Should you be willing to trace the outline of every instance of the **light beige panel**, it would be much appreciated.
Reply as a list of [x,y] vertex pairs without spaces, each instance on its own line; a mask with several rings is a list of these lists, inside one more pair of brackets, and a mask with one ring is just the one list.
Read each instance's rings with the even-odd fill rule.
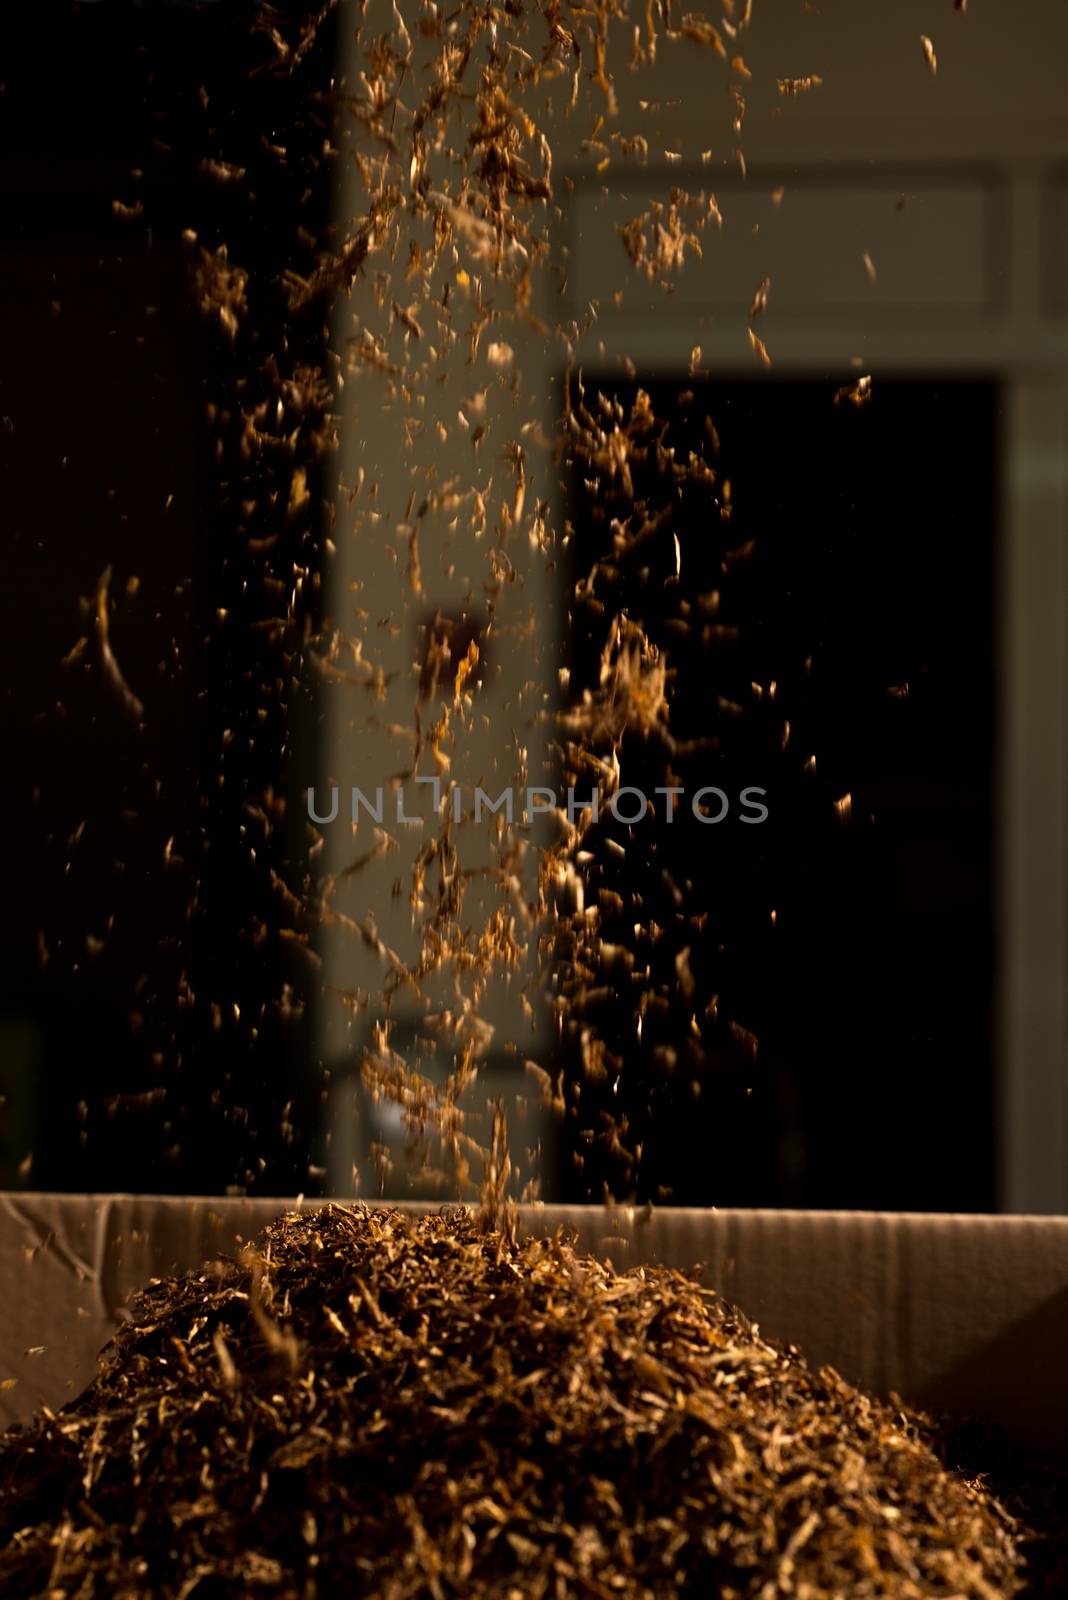
[[[747,185],[717,183],[715,173],[698,168],[629,177],[622,170],[615,175],[615,186],[580,184],[567,206],[569,299],[577,308],[596,298],[603,318],[611,318],[617,306],[604,287],[623,290],[621,307],[628,316],[643,312],[674,319],[717,310],[744,319],[760,281],[770,277],[769,307],[774,323],[846,315],[866,323],[933,313],[953,320],[996,315],[1002,283],[998,275],[1003,199],[994,174],[918,174],[914,168],[875,167],[866,174],[815,165],[787,182],[754,173]],[[673,187],[714,198],[723,224],[709,219],[698,237],[702,254],[687,251],[683,269],[668,282],[649,279],[631,264],[618,229],[636,217],[645,216],[644,232],[652,234],[651,201],[665,202]],[[683,207],[680,214],[689,223],[698,215],[710,216],[707,200],[703,207]]]

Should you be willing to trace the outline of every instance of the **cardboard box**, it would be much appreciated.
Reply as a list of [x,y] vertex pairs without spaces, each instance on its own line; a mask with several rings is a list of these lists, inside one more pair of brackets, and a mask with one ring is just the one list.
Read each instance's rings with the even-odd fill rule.
[[[858,1213],[612,1208],[546,1206],[521,1208],[522,1226],[534,1232],[573,1227],[583,1249],[610,1258],[618,1268],[648,1263],[703,1269],[704,1279],[741,1307],[769,1336],[798,1345],[815,1365],[830,1364],[849,1380],[876,1394],[896,1393],[915,1405],[1003,1425],[1015,1443],[1068,1457],[1068,1218]],[[0,1193],[0,1376],[18,1381],[0,1394],[0,1417],[5,1425],[44,1403],[56,1409],[77,1394],[93,1375],[96,1355],[123,1315],[124,1301],[150,1277],[188,1269],[220,1253],[231,1253],[295,1201],[110,1195],[90,1196]]]

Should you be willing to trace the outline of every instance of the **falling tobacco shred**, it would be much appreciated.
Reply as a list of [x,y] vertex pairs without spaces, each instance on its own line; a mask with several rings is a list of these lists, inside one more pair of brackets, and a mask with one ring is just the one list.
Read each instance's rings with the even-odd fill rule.
[[102,665],[105,675],[126,711],[135,722],[140,722],[144,713],[143,704],[130,688],[123,675],[110,643],[109,605],[109,592],[112,573],[110,566],[102,574],[97,585],[95,597],[95,615]]
[[750,328],[748,332],[748,337],[751,348],[764,366],[771,366],[771,360],[765,342]]
[[849,405],[857,408],[861,408],[869,404],[872,398],[872,378],[870,374],[865,374],[848,384],[840,387],[835,391],[833,399],[836,406]]
[[701,258],[702,252],[698,232],[687,229],[683,221],[683,211],[690,207],[696,214],[696,229],[703,229],[709,219],[721,220],[714,196],[706,198],[703,193],[693,198],[680,189],[673,189],[666,206],[657,201],[652,202],[647,210],[617,229],[627,254],[637,270],[651,280],[681,268],[687,251]]
[[619,1275],[562,1238],[512,1240],[459,1209],[423,1216],[330,1205],[312,1214],[285,1214],[244,1254],[147,1287],[103,1353],[95,1382],[59,1415],[44,1411],[0,1443],[0,1590],[7,1600],[46,1594],[84,1600],[194,1600],[270,1594],[286,1600],[344,1597],[653,1600],[832,1595],[905,1600],[991,1600],[1016,1594],[1014,1521],[981,1486],[946,1471],[932,1450],[926,1420],[860,1394],[829,1368],[814,1371],[690,1276],[651,1267]]

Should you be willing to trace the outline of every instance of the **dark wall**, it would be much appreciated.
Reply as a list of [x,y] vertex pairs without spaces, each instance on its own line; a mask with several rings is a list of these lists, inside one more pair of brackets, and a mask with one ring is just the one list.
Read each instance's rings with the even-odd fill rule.
[[[301,1010],[284,1004],[289,959],[273,933],[271,875],[289,852],[285,817],[262,819],[264,796],[279,790],[283,728],[305,728],[286,640],[257,623],[279,611],[278,588],[297,563],[316,569],[318,526],[286,519],[286,477],[268,452],[242,452],[243,412],[270,396],[298,361],[322,361],[322,329],[315,319],[283,331],[283,268],[311,269],[327,220],[329,169],[322,159],[333,43],[327,27],[295,71],[279,70],[276,48],[252,27],[261,7],[141,5],[27,7],[5,50],[0,168],[2,567],[6,877],[0,924],[0,1088],[7,1097],[0,1136],[0,1182],[63,1188],[220,1189],[230,1184],[304,1188],[317,1096],[305,1075]],[[234,340],[200,300],[196,264],[222,244],[250,276],[246,313]],[[104,670],[94,595],[109,568],[109,640],[140,715]],[[288,412],[263,424],[265,432],[298,425]],[[270,554],[252,555],[250,541],[273,539]],[[319,467],[307,453],[313,509]],[[299,29],[305,10],[292,7],[285,28]]]
[[[992,383],[877,377],[869,406],[835,405],[830,380],[697,383],[643,382],[678,462],[702,450],[719,474],[715,493],[674,485],[650,466],[635,469],[637,495],[670,513],[660,533],[622,561],[612,558],[613,495],[575,491],[575,577],[608,556],[595,590],[606,610],[575,605],[572,689],[594,682],[607,621],[620,606],[665,650],[673,671],[671,730],[681,740],[717,737],[718,748],[670,758],[656,740],[624,736],[621,783],[653,789],[669,766],[691,793],[703,784],[767,786],[768,821],[760,826],[696,824],[607,825],[629,857],[600,851],[592,883],[622,893],[623,910],[605,922],[605,938],[628,943],[638,904],[666,933],[637,953],[671,1008],[647,1013],[639,1046],[633,1016],[638,989],[622,980],[598,1020],[627,1069],[604,1103],[645,1144],[635,1186],[641,1196],[693,1203],[957,1210],[994,1208],[992,1087],[994,643],[993,614],[998,389]],[[602,1166],[587,1149],[583,1173],[571,1175],[575,1198],[596,1194]],[[697,991],[688,1001],[678,985],[674,958],[685,947]],[[631,405],[636,387],[586,377],[588,395],[600,388]],[[681,539],[681,576],[676,583],[673,533]],[[582,1091],[586,1125],[596,1089]],[[720,592],[712,629],[706,597]],[[731,517],[719,516],[729,479]],[[713,457],[706,417],[720,438]],[[850,817],[834,806],[849,793]]]

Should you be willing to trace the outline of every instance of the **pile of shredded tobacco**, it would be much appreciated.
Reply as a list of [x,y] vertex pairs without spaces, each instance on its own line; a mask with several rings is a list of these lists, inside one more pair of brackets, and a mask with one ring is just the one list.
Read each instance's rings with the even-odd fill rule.
[[931,1448],[925,1421],[860,1394],[830,1369],[811,1370],[796,1349],[778,1346],[695,1278],[657,1267],[618,1273],[556,1238],[518,1238],[459,1208],[423,1216],[333,1205],[280,1217],[240,1259],[223,1259],[179,1279],[154,1280],[132,1304],[131,1318],[102,1353],[98,1376],[78,1400],[5,1436],[0,1458],[0,1594],[195,1600],[263,1594],[305,1600],[346,1596],[667,1600],[682,1597],[997,1597],[1019,1593],[1013,1519],[981,1487],[945,1470]]

